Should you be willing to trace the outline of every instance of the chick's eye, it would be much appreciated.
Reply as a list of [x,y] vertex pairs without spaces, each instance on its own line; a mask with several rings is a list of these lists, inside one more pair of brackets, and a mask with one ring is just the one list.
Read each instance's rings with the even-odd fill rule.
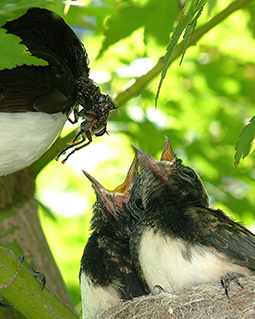
[[142,205],[142,201],[139,197],[138,199],[136,199],[135,203],[138,209],[143,210],[144,210],[143,203]]
[[183,171],[185,174],[186,175],[193,179],[197,176],[196,175],[193,170],[189,169],[186,169]]

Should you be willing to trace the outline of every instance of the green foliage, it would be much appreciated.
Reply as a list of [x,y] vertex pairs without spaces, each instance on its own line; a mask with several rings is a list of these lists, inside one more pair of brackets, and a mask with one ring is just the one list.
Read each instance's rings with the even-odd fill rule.
[[[45,65],[48,63],[41,59],[34,57],[26,50],[26,46],[20,44],[20,38],[16,36],[10,34],[6,34],[6,30],[0,28],[0,43],[4,45],[0,45],[0,57],[1,55],[0,64],[0,69],[11,68],[25,64],[30,65]],[[48,4],[49,5],[53,1],[48,1],[40,0],[42,1],[26,0],[14,0],[10,1],[0,1],[0,26],[4,25],[8,21],[16,18],[20,16],[26,12],[28,8],[35,6],[44,7]]]
[[28,8],[35,6],[43,7],[47,4],[53,3],[51,2],[53,1],[41,0],[36,0],[38,1],[30,0],[1,0],[0,5],[0,25],[2,25],[8,20],[14,19],[18,17],[26,12]]
[[144,28],[144,41],[147,42],[148,38],[153,37],[158,43],[167,44],[169,39],[169,35],[172,29],[174,22],[178,15],[177,4],[175,1],[161,0],[163,1],[153,0],[141,3],[129,1],[124,2],[115,7],[111,16],[107,21],[106,27],[104,32],[105,38],[98,56],[99,57],[112,45],[121,40],[131,35],[132,33],[140,28]]
[[[190,4],[190,8],[185,12],[187,17],[189,17],[189,24],[186,26],[185,31],[183,37],[184,44],[184,48],[180,63],[181,64],[183,60],[184,56],[189,44],[190,38],[197,24],[197,21],[200,16],[201,15],[205,5],[207,2],[207,0],[203,0],[199,1],[194,1]],[[188,7],[189,2],[188,1],[185,7],[185,8]]]
[[217,0],[207,0],[208,14],[210,15],[214,7],[216,6]]
[[249,154],[251,149],[252,143],[254,139],[255,133],[255,117],[253,117],[249,122],[243,129],[241,133],[238,141],[236,145],[236,149],[234,166],[237,167],[238,163],[239,164],[241,157],[244,158]]
[[169,62],[172,54],[181,36],[184,31],[183,40],[184,44],[184,48],[181,59],[180,64],[182,63],[184,56],[189,44],[190,38],[197,24],[197,21],[201,14],[207,1],[208,0],[188,0],[184,8],[183,16],[181,20],[178,24],[173,32],[172,37],[169,44],[167,48],[167,52],[165,56],[165,61],[161,76],[155,100],[156,106],[162,84],[165,77],[170,63]]
[[8,68],[10,69],[16,67],[16,66],[25,64],[30,65],[45,65],[48,63],[47,62],[41,59],[31,56],[31,54],[26,50],[26,46],[21,44],[20,43],[20,39],[16,36],[10,34],[6,34],[4,30],[5,29],[0,29],[0,37],[3,42],[6,45],[0,46],[0,56],[2,57],[0,61],[0,69]]

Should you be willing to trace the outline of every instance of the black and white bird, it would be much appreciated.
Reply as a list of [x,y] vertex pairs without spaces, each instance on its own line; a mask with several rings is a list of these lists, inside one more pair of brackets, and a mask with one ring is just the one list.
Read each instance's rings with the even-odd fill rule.
[[134,264],[141,278],[148,286],[152,293],[156,293],[157,287],[161,287],[164,291],[168,292],[212,281],[220,281],[224,284],[226,295],[228,291],[228,286],[231,280],[241,275],[249,274],[255,270],[255,235],[243,226],[226,216],[223,211],[209,208],[208,197],[201,180],[194,170],[182,164],[182,161],[175,156],[167,139],[168,149],[159,162],[141,150],[135,148],[142,173],[141,195],[144,212],[131,236],[131,253]]
[[[81,128],[74,144],[67,148],[79,146],[80,149],[92,141],[92,135],[101,135],[105,133],[109,111],[116,107],[108,95],[103,95],[98,87],[89,77],[88,57],[84,46],[72,30],[60,16],[46,9],[38,8],[31,8],[23,15],[15,20],[9,21],[1,27],[8,33],[18,36],[33,56],[43,59],[49,63],[45,66],[30,66],[26,65],[18,66],[12,69],[0,70],[0,176],[9,174],[28,166],[38,159],[49,147],[58,136],[70,114],[74,109],[75,121],[82,118]],[[77,109],[80,104],[81,110]],[[87,138],[88,142],[84,143]]]
[[81,262],[80,274],[79,275],[81,291],[83,319],[94,319],[96,315],[121,302],[127,300],[143,295],[147,293],[147,287],[142,284],[134,269],[131,259],[129,249],[129,240],[133,229],[143,210],[140,199],[140,177],[135,159],[132,164],[128,174],[124,183],[112,191],[108,191],[91,176],[85,172],[84,173],[91,182],[97,196],[97,200],[94,206],[91,224],[91,234],[85,247]]

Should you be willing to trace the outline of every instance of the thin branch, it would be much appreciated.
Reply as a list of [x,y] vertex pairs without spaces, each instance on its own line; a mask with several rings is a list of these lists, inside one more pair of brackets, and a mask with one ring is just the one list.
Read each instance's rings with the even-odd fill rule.
[[[164,64],[164,57],[161,57],[153,68],[145,74],[137,79],[132,85],[117,95],[115,100],[118,107],[122,106],[125,103],[133,97],[139,95],[143,88],[154,78],[163,70]],[[254,0],[237,0],[229,5],[229,6],[219,13],[209,21],[202,26],[195,30],[190,39],[189,47],[193,45],[203,36],[209,31],[219,24],[229,16],[243,7]],[[174,50],[172,55],[169,61],[169,65],[175,60],[180,57],[183,51],[184,47],[183,40]]]

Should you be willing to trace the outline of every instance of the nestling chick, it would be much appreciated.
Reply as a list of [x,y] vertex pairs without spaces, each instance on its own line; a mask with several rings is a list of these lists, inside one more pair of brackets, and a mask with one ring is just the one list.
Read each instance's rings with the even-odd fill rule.
[[193,169],[183,165],[181,160],[175,156],[168,140],[166,139],[167,150],[160,161],[154,159],[144,152],[136,148],[135,149],[142,172],[142,184],[141,197],[144,208],[144,212],[131,237],[131,254],[138,273],[143,281],[148,285],[151,292],[155,291],[155,286],[159,286],[165,291],[169,292],[213,280],[220,281],[224,277],[233,273],[245,275],[255,270],[255,236],[247,229],[226,216],[223,211],[208,208],[208,197],[200,179]]
[[91,228],[92,232],[85,247],[82,259],[81,258],[80,279],[83,315],[83,319],[92,319],[96,314],[100,313],[117,304],[122,300],[126,300],[146,294],[146,287],[140,281],[132,264],[129,249],[129,241],[131,233],[143,209],[140,200],[140,178],[136,158],[134,159],[124,183],[118,187],[113,191],[108,191],[102,186],[92,177],[87,173],[83,172],[90,180],[97,196],[97,200],[94,206]]

